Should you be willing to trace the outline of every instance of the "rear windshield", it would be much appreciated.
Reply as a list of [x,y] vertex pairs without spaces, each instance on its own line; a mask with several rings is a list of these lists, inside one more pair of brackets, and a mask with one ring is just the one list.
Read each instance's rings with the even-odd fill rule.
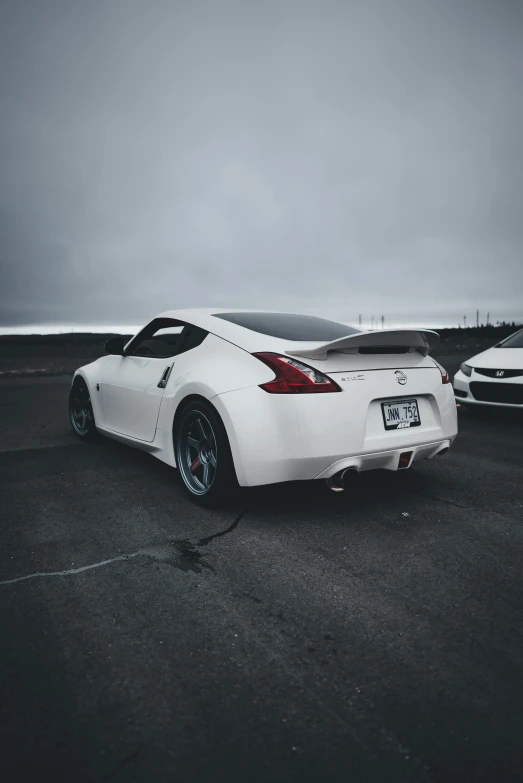
[[234,313],[216,313],[214,316],[259,333],[273,337],[296,341],[318,341],[322,342],[331,341],[357,333],[357,329],[338,322],[313,316],[281,313],[253,312]]
[[523,329],[510,337],[499,346],[497,347],[504,348],[523,348]]

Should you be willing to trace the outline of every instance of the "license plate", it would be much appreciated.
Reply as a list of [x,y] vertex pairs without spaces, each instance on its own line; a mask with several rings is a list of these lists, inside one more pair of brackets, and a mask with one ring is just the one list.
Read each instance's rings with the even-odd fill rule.
[[400,399],[381,403],[384,425],[386,430],[410,428],[416,426],[420,426],[420,420],[417,399]]

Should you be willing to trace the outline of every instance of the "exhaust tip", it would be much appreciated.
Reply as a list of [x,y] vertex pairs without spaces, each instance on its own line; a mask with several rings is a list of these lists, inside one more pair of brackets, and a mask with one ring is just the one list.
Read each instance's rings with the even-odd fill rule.
[[326,479],[326,484],[332,491],[341,492],[347,489],[354,491],[360,488],[361,482],[360,472],[355,468],[349,467]]

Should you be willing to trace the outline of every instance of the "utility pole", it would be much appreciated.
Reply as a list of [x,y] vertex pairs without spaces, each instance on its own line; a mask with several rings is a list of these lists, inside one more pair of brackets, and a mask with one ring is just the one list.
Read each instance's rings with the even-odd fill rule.
[[381,319],[381,327],[383,330],[384,326],[384,317],[382,314]]
[[477,309],[476,312],[476,327],[479,327],[479,309]]
[[463,316],[464,322],[464,328],[466,328],[466,315]]
[[359,327],[361,330],[361,321],[362,317],[360,313],[359,315]]
[[487,325],[486,323],[487,327],[489,324],[490,316],[490,312],[488,312],[487,315]]
[[371,322],[371,328],[373,331],[374,327],[374,315],[372,315]]

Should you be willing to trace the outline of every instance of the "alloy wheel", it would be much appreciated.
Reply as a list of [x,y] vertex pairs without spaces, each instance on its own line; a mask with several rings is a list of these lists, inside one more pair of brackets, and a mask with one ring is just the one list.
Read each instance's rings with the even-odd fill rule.
[[185,484],[192,493],[198,495],[204,495],[209,491],[216,477],[217,465],[217,446],[216,437],[211,423],[205,414],[198,410],[190,410],[184,417],[180,427],[177,442],[177,463]]
[[83,383],[77,383],[72,392],[70,400],[70,417],[72,425],[79,436],[87,436],[92,429],[94,418],[89,393],[87,386]]

